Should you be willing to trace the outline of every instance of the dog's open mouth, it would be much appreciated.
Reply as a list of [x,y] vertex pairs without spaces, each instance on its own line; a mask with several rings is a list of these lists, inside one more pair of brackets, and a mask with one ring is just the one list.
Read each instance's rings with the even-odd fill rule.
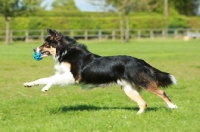
[[41,53],[41,57],[40,55],[41,58],[47,56],[51,55],[49,51],[44,51],[42,52]]

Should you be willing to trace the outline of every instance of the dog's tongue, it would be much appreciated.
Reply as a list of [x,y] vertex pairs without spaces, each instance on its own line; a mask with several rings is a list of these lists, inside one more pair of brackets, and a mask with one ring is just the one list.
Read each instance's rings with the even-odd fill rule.
[[41,55],[42,54],[34,52],[34,59],[38,61],[41,60],[42,60]]

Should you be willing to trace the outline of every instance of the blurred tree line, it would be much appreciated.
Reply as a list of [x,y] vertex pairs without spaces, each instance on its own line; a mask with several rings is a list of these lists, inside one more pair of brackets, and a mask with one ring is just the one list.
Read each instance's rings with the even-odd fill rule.
[[[41,7],[41,3],[45,0],[0,0],[0,15],[4,16],[5,25],[1,24],[0,29],[6,29],[6,43],[8,43],[9,29],[28,29],[42,29],[46,28],[53,27],[60,29],[75,29],[84,28],[86,29],[95,28],[99,29],[104,28],[110,29],[115,28],[120,28],[121,32],[121,37],[123,38],[125,32],[125,40],[128,41],[129,40],[128,36],[130,28],[161,28],[165,26],[164,21],[164,10],[165,6],[167,6],[169,18],[168,27],[185,27],[190,26],[189,23],[193,24],[200,25],[198,21],[193,17],[198,15],[197,14],[199,7],[200,0],[103,0],[103,2],[98,2],[101,0],[84,0],[90,3],[99,6],[104,7],[108,12],[81,12],[76,6],[74,0],[55,0],[52,4],[52,10],[49,11],[45,10],[46,6]],[[0,24],[3,21],[0,16]],[[167,5],[163,4],[167,1]],[[111,6],[114,8],[107,8]],[[187,19],[188,17],[193,19]],[[11,26],[9,25],[11,20]]]
[[[193,16],[197,15],[198,11],[200,7],[200,0],[155,0],[105,0],[104,7],[111,5],[116,9],[119,16],[120,24],[121,35],[121,39],[122,43],[124,41],[123,36],[124,38],[124,26],[125,28],[125,40],[128,41],[129,41],[129,25],[130,25],[129,21],[129,17],[132,11],[133,12],[153,12],[157,13],[162,14],[164,15],[165,27],[168,28],[168,14],[170,10],[170,15],[176,15]],[[91,3],[99,5],[97,4],[99,4],[98,0],[87,0]],[[125,21],[124,19],[125,16]]]

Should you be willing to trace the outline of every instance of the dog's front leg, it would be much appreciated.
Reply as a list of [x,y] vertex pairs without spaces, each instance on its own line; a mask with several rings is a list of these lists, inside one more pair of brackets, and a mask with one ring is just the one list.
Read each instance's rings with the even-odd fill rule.
[[66,72],[62,74],[56,74],[53,76],[46,78],[42,78],[35,81],[30,82],[26,83],[24,83],[24,86],[27,87],[31,87],[37,85],[45,85],[47,86],[43,87],[41,91],[45,92],[53,85],[65,85],[74,84],[75,82],[75,80],[72,74],[70,73],[72,72]]
[[49,82],[47,84],[41,91],[45,92],[53,85],[65,85],[74,84],[75,82],[75,80],[72,74],[70,73],[72,72],[66,72],[62,74],[55,74],[55,75],[50,77],[49,80]]
[[23,84],[25,87],[30,87],[40,85],[44,85],[48,83],[50,79],[48,78],[42,78],[31,82],[27,82]]
[[24,83],[25,88],[26,87],[30,87],[40,85],[45,85],[47,86],[43,87],[41,91],[46,92],[48,89],[49,91],[49,89],[53,84],[53,80],[54,82],[55,75],[47,78],[43,78],[30,82]]
[[45,84],[47,85],[40,90],[43,92],[44,92],[48,91],[53,84],[50,82],[47,84]]
[[23,84],[25,87],[30,87],[40,85],[47,85],[50,81],[51,83],[51,77],[47,77],[49,78],[42,78],[31,82],[27,82]]

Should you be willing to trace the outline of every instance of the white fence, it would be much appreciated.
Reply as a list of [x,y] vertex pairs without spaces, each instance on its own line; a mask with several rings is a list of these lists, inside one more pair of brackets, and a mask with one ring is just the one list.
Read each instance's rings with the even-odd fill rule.
[[[165,39],[168,38],[180,39],[185,37],[186,36],[189,38],[200,38],[200,29],[185,29],[181,28],[183,29],[137,29],[133,29],[129,30],[129,37],[132,39],[137,39],[148,38],[152,39],[161,38]],[[104,39],[111,39],[114,41],[120,38],[120,30],[116,29],[98,29],[94,30],[88,29],[84,29],[86,30],[57,30],[57,31],[62,33],[65,35],[78,39],[82,39],[86,40],[97,39],[100,41]],[[16,41],[20,41],[19,40],[28,42],[38,40],[43,40],[47,35],[47,34],[46,30],[10,30],[9,38],[10,42]],[[0,40],[3,41],[5,40],[5,36],[6,32],[5,30],[0,30]]]

